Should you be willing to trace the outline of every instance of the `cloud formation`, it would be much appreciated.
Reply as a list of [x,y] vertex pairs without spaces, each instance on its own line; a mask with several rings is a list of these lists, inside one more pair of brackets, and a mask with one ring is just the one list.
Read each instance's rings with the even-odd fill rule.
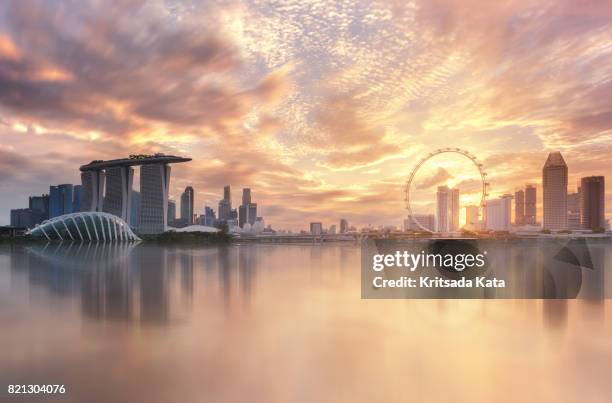
[[[401,187],[418,156],[439,147],[457,146],[469,150],[485,163],[494,196],[539,179],[547,151],[562,150],[570,167],[571,182],[585,175],[610,173],[607,157],[612,151],[612,77],[612,3],[603,0],[517,1],[495,2],[444,0],[360,3],[350,0],[329,2],[288,0],[277,6],[255,1],[128,1],[10,0],[0,4],[0,188],[15,190],[0,201],[0,222],[6,222],[8,209],[24,205],[29,194],[43,193],[49,184],[78,181],[78,166],[92,159],[114,158],[136,152],[186,153],[195,160],[174,169],[171,194],[176,198],[186,185],[195,185],[198,212],[204,204],[216,206],[223,184],[251,187],[267,221],[278,227],[305,228],[310,220],[336,220],[344,215],[360,225],[400,222],[404,214]],[[433,187],[451,177],[448,168],[424,167]],[[468,173],[451,171],[463,183],[469,183]]]

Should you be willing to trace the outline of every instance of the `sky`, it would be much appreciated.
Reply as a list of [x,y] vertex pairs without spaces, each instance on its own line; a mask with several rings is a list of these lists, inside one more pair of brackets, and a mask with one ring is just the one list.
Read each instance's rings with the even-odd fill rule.
[[[241,188],[250,187],[261,216],[275,228],[306,229],[312,220],[328,226],[346,217],[351,225],[400,225],[405,215],[404,184],[419,158],[441,147],[460,147],[476,156],[488,174],[491,198],[514,191],[528,183],[539,184],[548,151],[561,151],[568,165],[570,192],[582,176],[607,175],[606,216],[612,218],[612,2],[605,0],[500,1],[460,0],[386,1],[160,1],[8,0],[0,3],[0,224],[8,224],[10,208],[27,207],[27,196],[47,193],[50,184],[81,182],[78,167],[95,159],[114,159],[136,153],[162,153],[192,157],[193,162],[172,165],[171,197],[177,200],[187,185],[195,187],[195,212],[202,213],[206,204],[216,209],[224,185],[232,184],[234,206],[239,204]],[[413,185],[416,210],[432,212],[437,185],[458,185],[464,205],[478,199],[478,173],[468,159],[443,155],[423,165]]]

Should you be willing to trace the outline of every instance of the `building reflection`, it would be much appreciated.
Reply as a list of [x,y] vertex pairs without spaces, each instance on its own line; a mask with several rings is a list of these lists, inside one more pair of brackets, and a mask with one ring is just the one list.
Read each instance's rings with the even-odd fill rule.
[[[11,280],[25,279],[31,287],[43,287],[55,295],[79,298],[82,315],[90,319],[159,325],[171,323],[177,312],[183,317],[191,313],[199,286],[201,295],[212,304],[224,305],[226,312],[236,307],[250,310],[256,290],[257,269],[263,268],[268,276],[276,275],[270,270],[302,270],[313,282],[334,281],[338,277],[323,277],[323,270],[329,271],[330,265],[353,266],[350,262],[359,262],[359,249],[340,246],[312,246],[305,254],[294,254],[307,258],[303,265],[287,264],[286,257],[290,251],[284,247],[252,244],[239,244],[208,247],[164,246],[145,244],[111,243],[50,243],[27,246],[7,245],[2,250],[8,253],[11,272],[16,274]],[[612,282],[601,269],[610,265],[611,254],[609,245],[600,244],[586,245],[569,243],[548,249],[543,245],[504,247],[498,255],[514,269],[508,278],[522,298],[544,298],[543,302],[528,307],[541,307],[544,327],[563,328],[570,314],[566,297],[576,297],[589,300],[588,312],[603,315],[603,299]],[[439,300],[435,305],[438,319],[455,313],[453,306]],[[335,270],[343,279],[360,274],[354,270]],[[484,302],[475,301],[467,311],[484,309]],[[359,292],[355,291],[355,303],[359,298]],[[303,253],[305,246],[295,246]]]

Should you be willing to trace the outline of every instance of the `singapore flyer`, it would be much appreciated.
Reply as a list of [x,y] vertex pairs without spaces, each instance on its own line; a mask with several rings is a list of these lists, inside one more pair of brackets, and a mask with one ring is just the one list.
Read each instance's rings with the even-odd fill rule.
[[[452,228],[447,224],[444,230],[440,230],[440,222],[445,223],[446,216],[442,217],[438,206],[438,210],[436,216],[437,225],[432,225],[431,222],[427,225],[419,220],[419,215],[420,211],[415,211],[414,205],[414,185],[417,181],[417,175],[428,162],[434,158],[442,154],[456,154],[476,168],[477,174],[477,179],[473,180],[478,182],[478,201],[474,204],[479,210],[484,208],[488,194],[487,191],[489,184],[487,181],[487,174],[482,163],[471,153],[465,150],[458,148],[441,148],[433,151],[424,156],[415,164],[410,173],[404,187],[404,195],[405,207],[408,212],[408,217],[419,230],[430,232],[452,232],[453,229],[457,229],[458,225]],[[456,215],[459,210],[458,199],[458,189],[449,189],[456,190],[457,194],[455,203]],[[451,211],[451,216],[448,220],[453,220]],[[446,173],[441,167],[439,169]],[[453,218],[457,221],[458,217]]]

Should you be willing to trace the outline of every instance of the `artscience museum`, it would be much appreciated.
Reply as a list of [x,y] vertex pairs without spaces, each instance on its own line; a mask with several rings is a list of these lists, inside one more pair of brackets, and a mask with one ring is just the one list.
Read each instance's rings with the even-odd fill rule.
[[33,237],[51,240],[86,241],[112,242],[113,241],[137,241],[141,239],[132,231],[127,223],[115,215],[102,212],[79,212],[59,216],[43,222],[28,232]]

